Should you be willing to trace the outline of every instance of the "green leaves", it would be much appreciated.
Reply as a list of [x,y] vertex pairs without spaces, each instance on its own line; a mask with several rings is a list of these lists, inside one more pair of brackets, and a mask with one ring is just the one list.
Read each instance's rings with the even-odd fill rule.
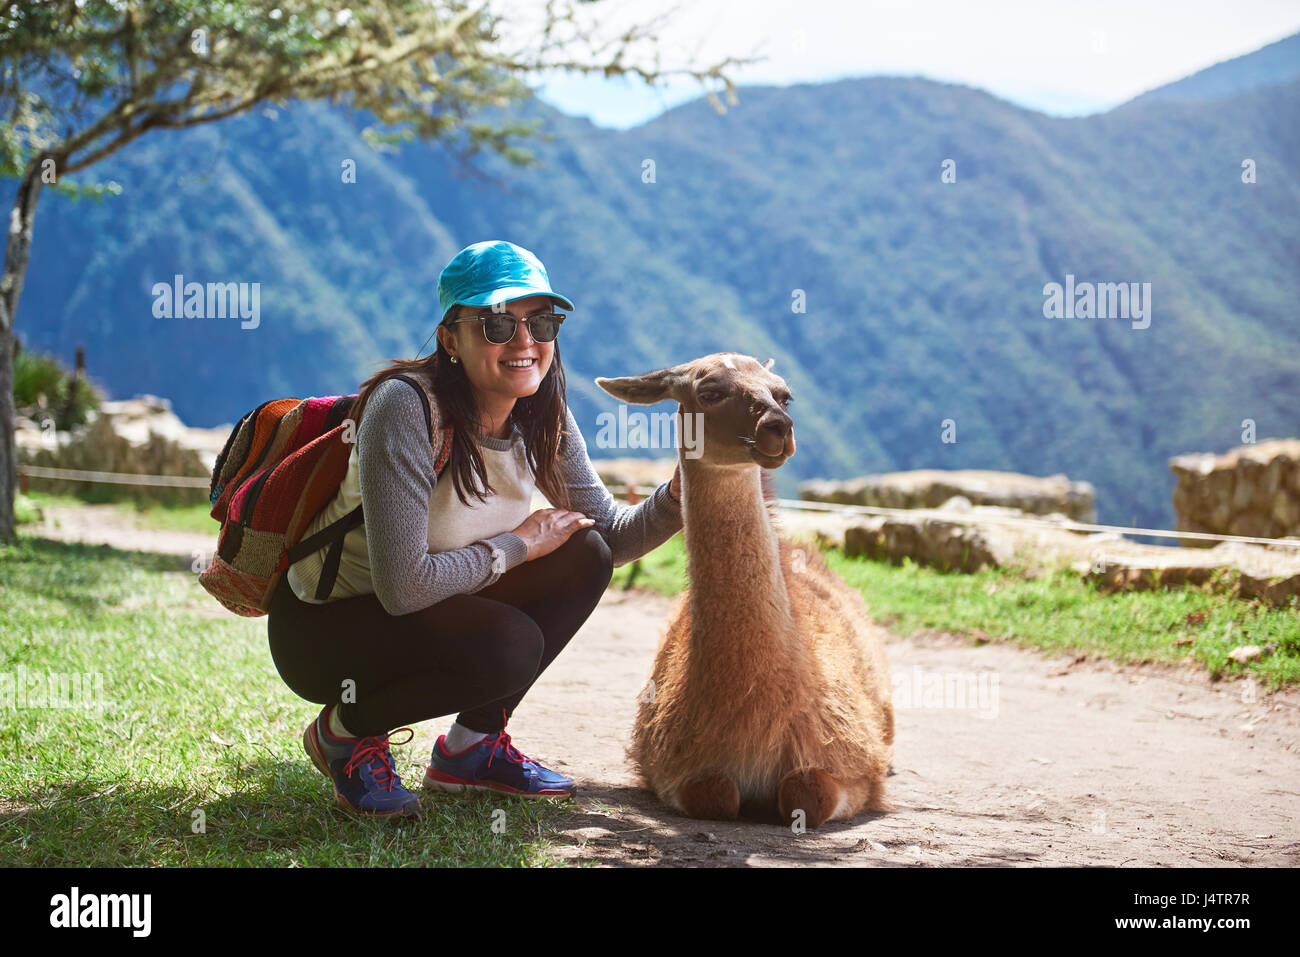
[[[152,129],[179,128],[222,119],[266,102],[344,98],[398,130],[373,133],[371,145],[389,148],[416,138],[450,138],[478,108],[529,95],[528,87],[510,74],[510,69],[528,69],[528,63],[510,62],[485,48],[494,40],[491,14],[456,3],[362,1],[344,9],[318,0],[253,0],[249,2],[202,2],[198,0],[142,0],[128,4],[110,0],[12,6],[0,22],[0,109],[10,122],[0,129],[0,174],[19,177],[44,149],[61,155],[60,172],[76,173]],[[472,144],[508,153],[508,137],[530,133],[530,128],[480,129],[471,132]],[[532,154],[510,153],[511,162],[526,162]]]
[[111,180],[101,183],[76,183],[63,180],[55,184],[51,188],[75,202],[85,198],[100,204],[107,196],[116,196],[122,193],[121,183]]
[[20,413],[34,415],[42,407],[54,416],[57,429],[67,429],[85,422],[90,409],[98,408],[100,402],[87,382],[77,379],[53,357],[23,350],[14,358],[14,405]]

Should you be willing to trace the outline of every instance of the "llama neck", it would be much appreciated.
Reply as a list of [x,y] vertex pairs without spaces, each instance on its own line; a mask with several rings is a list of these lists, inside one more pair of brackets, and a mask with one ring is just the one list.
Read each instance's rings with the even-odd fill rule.
[[689,568],[692,641],[701,644],[715,644],[750,654],[764,646],[785,644],[792,632],[792,620],[787,592],[780,562],[777,537],[769,522],[758,467],[729,470],[703,467],[679,450],[682,484],[684,532]]

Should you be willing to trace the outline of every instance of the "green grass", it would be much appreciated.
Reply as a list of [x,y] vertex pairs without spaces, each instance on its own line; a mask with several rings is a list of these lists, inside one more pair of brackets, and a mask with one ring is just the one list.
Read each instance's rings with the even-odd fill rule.
[[[1197,662],[1215,677],[1250,674],[1270,688],[1300,680],[1300,617],[1295,609],[1277,608],[1193,587],[1103,595],[1076,575],[1063,570],[1031,580],[1014,568],[972,574],[946,573],[907,562],[900,566],[846,557],[838,551],[825,552],[829,565],[863,593],[875,619],[905,636],[922,627],[1007,640],[1052,651],[1071,651],[1131,662]],[[1242,666],[1226,656],[1237,646],[1276,644],[1276,652]],[[1190,638],[1190,644],[1174,644]]]
[[40,503],[34,495],[19,493],[15,495],[14,511],[16,524],[20,525],[38,522],[41,516],[40,509]]
[[[630,563],[614,569],[610,589],[624,588],[631,577],[634,587],[647,589],[669,597],[676,595],[686,587],[686,556],[683,532],[678,532],[656,549],[635,563]],[[634,565],[641,566],[634,573]]]
[[[107,709],[27,707],[31,700],[12,695],[0,704],[0,792],[0,866],[272,866],[547,865],[553,825],[571,815],[574,805],[491,796],[424,796],[425,820],[403,823],[359,820],[332,806],[330,787],[302,752],[300,733],[318,710],[283,686],[266,648],[266,619],[208,618],[201,612],[216,605],[187,570],[188,559],[26,538],[0,552],[0,674],[101,674]],[[408,784],[422,778],[425,755],[411,748],[394,747],[399,772]],[[205,832],[195,833],[196,811],[204,812]]]
[[211,517],[211,506],[206,503],[182,506],[164,506],[156,504],[140,505],[120,502],[116,504],[119,511],[131,515],[144,528],[180,531],[192,531],[211,535],[215,538],[221,529],[219,523]]

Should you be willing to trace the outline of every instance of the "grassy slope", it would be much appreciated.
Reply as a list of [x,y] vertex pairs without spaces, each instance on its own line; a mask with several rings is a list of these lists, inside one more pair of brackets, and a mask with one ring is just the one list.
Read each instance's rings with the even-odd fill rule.
[[[1197,662],[1215,676],[1250,674],[1271,688],[1300,680],[1300,620],[1294,610],[1278,609],[1194,589],[1102,595],[1068,571],[1029,581],[1011,570],[987,571],[976,575],[948,574],[909,563],[897,568],[875,562],[848,559],[831,552],[827,562],[863,593],[877,619],[905,636],[922,627],[996,639],[1000,638],[1050,651],[1067,651],[1131,662]],[[1243,666],[1226,657],[1237,646],[1276,644],[1277,652]]]
[[[302,752],[300,733],[317,710],[285,690],[266,651],[265,621],[205,617],[213,602],[189,573],[177,570],[180,559],[31,538],[0,552],[0,671],[101,675],[110,710],[12,707],[12,699],[0,705],[0,751],[18,758],[0,765],[0,866],[111,866],[534,865],[548,863],[546,824],[567,814],[562,806],[502,797],[424,800],[429,818],[405,825],[354,820],[331,806],[328,785]],[[426,756],[398,746],[393,750],[404,782],[419,781]],[[206,816],[206,833],[193,833],[194,811]],[[491,829],[496,808],[505,810],[503,833]]]

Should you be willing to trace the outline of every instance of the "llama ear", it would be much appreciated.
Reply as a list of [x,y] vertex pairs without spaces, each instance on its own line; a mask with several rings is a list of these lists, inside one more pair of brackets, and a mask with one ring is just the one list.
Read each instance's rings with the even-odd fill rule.
[[767,370],[771,370],[774,364],[774,358],[770,358],[762,364],[763,368]]
[[653,404],[671,398],[681,401],[684,379],[680,367],[670,367],[641,375],[611,378],[597,377],[594,381],[602,389],[616,398],[632,404]]

